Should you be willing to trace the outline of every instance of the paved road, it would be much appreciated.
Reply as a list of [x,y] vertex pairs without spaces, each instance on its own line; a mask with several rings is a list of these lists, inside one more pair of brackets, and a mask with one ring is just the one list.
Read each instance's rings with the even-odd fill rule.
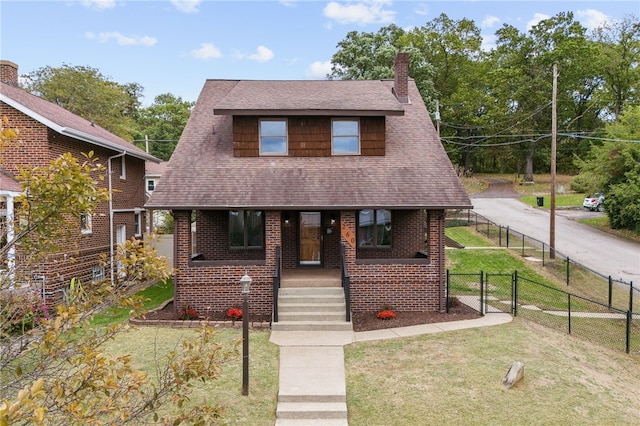
[[[577,209],[575,210],[557,210],[555,244],[557,252],[606,276],[634,283],[634,287],[640,287],[640,243],[618,238],[575,221],[581,217],[598,215],[599,213]],[[487,198],[487,192],[471,199],[474,211],[499,225],[511,228],[548,244],[550,237],[550,215],[549,210],[531,207],[519,201],[510,194],[494,194],[498,196],[505,196],[509,198]]]

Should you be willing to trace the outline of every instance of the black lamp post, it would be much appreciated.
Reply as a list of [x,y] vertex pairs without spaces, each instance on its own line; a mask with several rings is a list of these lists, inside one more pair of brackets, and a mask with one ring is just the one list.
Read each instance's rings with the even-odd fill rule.
[[243,322],[243,372],[242,395],[248,395],[249,379],[249,343],[248,322],[249,310],[248,297],[252,280],[246,273],[241,279],[240,282],[242,290],[243,302],[243,316],[242,314]]

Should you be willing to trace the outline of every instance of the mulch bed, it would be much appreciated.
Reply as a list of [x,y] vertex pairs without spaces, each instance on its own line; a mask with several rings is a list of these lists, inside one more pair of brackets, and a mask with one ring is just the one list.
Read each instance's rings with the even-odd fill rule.
[[[377,312],[355,313],[352,314],[352,319],[354,331],[358,332],[434,323],[455,321],[479,318],[478,312],[464,305],[461,305],[450,309],[450,313],[428,312],[412,312],[394,311],[397,315],[396,319],[381,320],[376,317]],[[174,312],[174,302],[170,302],[161,309],[149,312],[143,320],[179,320],[177,316]],[[208,312],[197,312],[202,319],[207,319],[211,321],[228,321],[231,323],[226,316],[226,312],[219,312],[212,311]],[[270,315],[255,315],[250,313],[250,322],[255,323],[268,323],[272,320]]]

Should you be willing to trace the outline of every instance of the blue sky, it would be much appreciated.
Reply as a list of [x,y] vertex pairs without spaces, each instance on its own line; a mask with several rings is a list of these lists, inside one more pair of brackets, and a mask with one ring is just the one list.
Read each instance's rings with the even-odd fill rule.
[[81,65],[97,68],[106,76],[120,83],[136,82],[144,87],[144,104],[148,106],[156,95],[169,92],[195,102],[206,78],[252,79],[322,79],[330,70],[330,59],[349,31],[374,32],[391,23],[407,29],[422,25],[443,13],[456,20],[464,18],[473,19],[482,30],[487,48],[492,45],[492,35],[504,24],[513,25],[523,31],[540,20],[563,11],[572,11],[583,25],[590,29],[605,20],[612,21],[631,14],[640,17],[640,0],[609,1],[475,0],[471,1],[385,0],[324,1],[292,0],[275,1],[168,0],[162,1],[132,0],[0,0],[0,58],[18,64],[20,74],[28,73],[44,66]]

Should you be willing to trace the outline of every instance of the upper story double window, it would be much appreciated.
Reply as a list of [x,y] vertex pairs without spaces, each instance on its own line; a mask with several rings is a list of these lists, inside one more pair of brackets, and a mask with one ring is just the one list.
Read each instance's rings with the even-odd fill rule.
[[332,119],[332,155],[360,155],[360,140],[359,121],[356,119]]
[[259,121],[260,151],[260,155],[286,155],[288,152],[288,142],[287,121],[283,119],[262,119]]

